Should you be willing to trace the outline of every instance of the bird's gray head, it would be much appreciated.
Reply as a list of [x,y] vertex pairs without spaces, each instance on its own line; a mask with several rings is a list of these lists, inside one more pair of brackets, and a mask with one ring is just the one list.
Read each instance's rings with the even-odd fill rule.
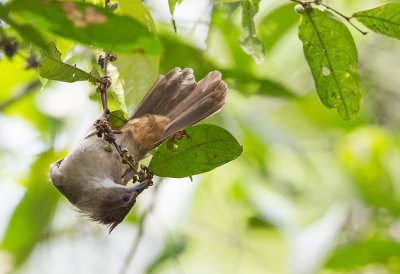
[[90,219],[109,226],[110,228],[110,233],[118,224],[122,222],[136,202],[136,199],[138,192],[131,188],[119,187],[106,187],[102,188],[99,188],[93,196],[84,198],[76,204],[79,210],[85,215],[87,215]]
[[[95,176],[87,176],[88,173],[84,168],[79,169],[75,168],[75,165],[71,165],[71,161],[61,159],[51,165],[50,172],[50,177],[52,182],[57,188],[70,202],[76,206],[79,212],[93,220],[110,227],[110,233],[125,218],[135,203],[137,195],[144,189],[139,185],[130,188],[120,185],[114,184],[111,180],[107,184],[103,182],[105,179],[99,181],[99,178]],[[82,171],[86,176],[82,176]]]

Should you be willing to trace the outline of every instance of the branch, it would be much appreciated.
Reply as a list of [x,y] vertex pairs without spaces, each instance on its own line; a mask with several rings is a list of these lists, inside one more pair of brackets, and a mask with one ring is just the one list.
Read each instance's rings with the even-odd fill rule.
[[0,111],[4,110],[7,107],[20,99],[25,96],[33,92],[37,87],[41,85],[41,83],[39,80],[35,80],[30,83],[26,85],[24,89],[23,89],[18,93],[14,96],[10,98],[2,103],[0,103]]
[[[107,76],[108,70],[107,72],[108,62],[108,58],[109,54],[107,51],[103,51],[105,52],[105,57],[100,56],[98,62],[101,66],[102,67],[103,75],[101,79],[103,81],[99,85],[97,89],[98,92],[100,92],[103,111],[104,116],[109,114],[110,112],[108,108],[108,105],[107,90],[111,84],[111,78]],[[105,0],[105,8],[109,10],[109,4],[110,0]]]
[[[144,232],[144,229],[145,223],[149,215],[153,209],[155,204],[154,202],[148,206],[141,217],[139,221],[137,236],[136,236],[128,253],[124,261],[124,263],[120,272],[120,274],[126,274],[128,270],[129,266],[137,251],[139,244]],[[154,190],[153,197],[153,201],[157,201],[156,200],[155,198],[158,193],[161,184],[162,182],[162,178],[155,187]]]

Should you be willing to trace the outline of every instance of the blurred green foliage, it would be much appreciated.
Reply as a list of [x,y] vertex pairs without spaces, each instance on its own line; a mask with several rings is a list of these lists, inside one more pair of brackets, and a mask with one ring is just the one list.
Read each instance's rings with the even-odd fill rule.
[[[243,154],[235,161],[195,178],[193,182],[163,182],[158,196],[148,198],[155,208],[148,218],[157,222],[146,228],[141,245],[153,251],[135,256],[132,273],[322,273],[400,273],[400,171],[400,150],[398,105],[400,80],[398,64],[400,41],[373,32],[364,37],[333,11],[317,10],[299,15],[294,12],[295,3],[288,1],[212,1],[204,41],[199,42],[179,19],[179,13],[190,1],[165,1],[163,8],[176,19],[176,33],[168,18],[164,23],[155,6],[141,1],[120,0],[118,9],[113,13],[105,10],[103,1],[75,1],[73,7],[86,16],[81,18],[62,12],[62,5],[56,2],[15,0],[0,5],[0,115],[0,190],[0,199],[4,221],[1,225],[0,273],[30,273],[42,270],[51,273],[49,260],[54,260],[60,273],[115,273],[128,250],[127,236],[133,237],[143,214],[142,197],[123,225],[108,236],[101,227],[85,221],[72,210],[66,201],[48,181],[49,165],[65,155],[82,135],[82,131],[99,112],[99,96],[95,94],[95,86],[83,85],[88,94],[73,93],[81,87],[74,84],[65,85],[39,78],[39,71],[26,65],[29,57],[38,55],[52,40],[64,57],[63,62],[90,72],[94,56],[98,57],[105,49],[116,53],[118,58],[109,69],[112,79],[110,106],[115,111],[118,126],[125,113],[132,110],[157,77],[175,67],[192,67],[198,80],[214,69],[220,70],[229,87],[228,102],[221,112],[208,121],[229,130],[243,146]],[[355,14],[352,23],[397,38],[397,4],[371,9],[387,1],[344,1],[325,1],[343,14]],[[324,101],[324,96],[332,96],[332,84],[358,96],[346,98],[353,107],[349,113],[341,111],[341,117],[321,103],[335,107],[335,103]],[[350,63],[357,74],[350,85],[343,77],[332,78],[332,72],[350,69]],[[78,25],[93,21],[85,14],[92,6],[97,16],[89,28]],[[13,196],[7,185],[19,186],[22,190],[20,201]],[[22,120],[32,133],[32,138],[19,131],[17,126]],[[188,198],[180,212],[175,205],[183,196]],[[359,113],[359,78],[364,102]],[[301,41],[296,35],[299,19]],[[178,210],[182,216],[178,218],[170,217]],[[77,269],[71,271],[71,257]],[[65,246],[73,246],[69,254]],[[64,111],[63,103],[71,107]],[[93,256],[94,266],[88,263]],[[113,265],[111,271],[104,266]],[[70,97],[60,97],[64,92]]]
[[29,256],[35,245],[44,240],[48,237],[50,227],[49,226],[53,217],[60,196],[55,189],[49,187],[47,175],[48,169],[48,163],[56,159],[60,156],[55,154],[53,150],[48,150],[38,155],[31,167],[31,171],[21,183],[27,187],[27,191],[15,210],[10,220],[1,245],[2,248],[16,254],[15,262],[17,267]]

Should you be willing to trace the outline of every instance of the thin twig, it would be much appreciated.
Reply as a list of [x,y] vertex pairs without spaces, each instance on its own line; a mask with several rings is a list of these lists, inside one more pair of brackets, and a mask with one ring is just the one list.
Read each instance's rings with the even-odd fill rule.
[[368,33],[364,31],[357,27],[351,20],[354,17],[344,15],[344,14],[333,8],[323,3],[322,2],[321,0],[307,1],[293,0],[289,0],[289,1],[297,3],[301,5],[305,8],[310,7],[311,4],[320,5],[331,11],[335,13],[346,20],[349,24],[362,34],[365,35]]
[[[141,217],[139,221],[138,231],[133,243],[124,261],[124,263],[120,272],[120,274],[126,274],[128,270],[129,266],[137,251],[139,244],[144,232],[145,223],[149,215],[153,209],[155,204],[154,202],[148,206]],[[154,189],[153,197],[153,201],[156,201],[155,197],[158,193],[160,186],[162,182],[162,178],[156,185]]]
[[[105,84],[100,84],[104,86],[100,89],[102,105],[103,107],[103,113],[105,114],[109,114],[108,105],[107,106],[108,101],[107,96],[107,92],[108,86]],[[108,57],[109,53],[106,51],[104,51],[105,53],[104,61],[103,66],[103,78],[106,78],[108,73],[107,68],[108,70]],[[109,4],[110,0],[105,0],[105,8],[108,9],[109,9]]]
[[106,50],[105,53],[104,61],[103,70],[103,74],[105,77],[108,73],[107,69],[108,65],[108,56],[109,54]]
[[[137,164],[134,156],[129,152],[127,148],[123,148],[115,141],[117,140],[115,134],[119,134],[118,131],[113,131],[110,124],[107,119],[103,117],[95,121],[94,126],[96,130],[93,134],[95,134],[100,138],[102,138],[110,144],[114,146],[121,158],[123,164],[127,164],[130,168],[129,172],[134,172],[132,173],[138,177],[134,177],[134,182],[136,182],[135,178],[140,181],[147,179],[151,179],[153,176],[151,172],[149,172],[148,168],[143,165],[140,166],[140,171],[138,171],[138,164]],[[126,176],[124,174],[122,177]]]
[[[112,143],[116,149],[122,159],[126,158],[125,157],[125,154],[121,149],[119,145],[115,142],[116,141],[112,142]],[[137,173],[135,163],[132,161],[127,161],[127,163],[132,169],[135,173],[136,175]]]
[[2,103],[0,103],[0,111],[1,111],[7,107],[20,99],[25,96],[29,94],[35,90],[41,84],[39,80],[35,80],[30,83],[26,85],[24,89],[23,89],[18,93],[14,96],[10,98]]
[[305,2],[304,1],[294,0],[289,0],[291,1],[299,4],[304,6],[305,4]]
[[330,7],[323,3],[319,3],[319,5],[321,5],[327,9],[332,11],[337,14],[343,18],[352,26],[358,31],[362,34],[365,35],[368,33],[360,29],[355,25],[351,22],[352,17],[347,16],[338,11],[337,10]]

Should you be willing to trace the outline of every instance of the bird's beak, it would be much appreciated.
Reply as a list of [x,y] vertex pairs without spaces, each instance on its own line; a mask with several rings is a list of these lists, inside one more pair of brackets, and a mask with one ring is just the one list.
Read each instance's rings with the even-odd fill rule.
[[148,189],[149,184],[148,180],[146,180],[142,182],[135,186],[131,188],[130,187],[130,192],[134,192],[135,191],[139,194],[145,190],[147,187]]

